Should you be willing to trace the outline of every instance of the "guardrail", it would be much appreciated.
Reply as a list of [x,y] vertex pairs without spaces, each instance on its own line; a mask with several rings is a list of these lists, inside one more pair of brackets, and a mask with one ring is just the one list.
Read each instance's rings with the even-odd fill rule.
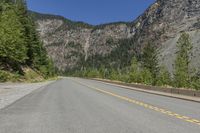
[[155,91],[168,93],[172,94],[176,94],[183,95],[187,96],[200,97],[200,91],[183,89],[173,88],[161,87],[153,86],[138,84],[131,83],[127,83],[115,81],[108,80],[102,79],[93,79],[96,80],[101,81],[109,83],[112,83],[125,86],[133,87],[142,89],[146,90],[150,90]]

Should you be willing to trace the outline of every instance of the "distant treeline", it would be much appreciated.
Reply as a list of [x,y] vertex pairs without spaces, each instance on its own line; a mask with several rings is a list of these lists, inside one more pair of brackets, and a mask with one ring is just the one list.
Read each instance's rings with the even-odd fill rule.
[[[132,83],[140,83],[149,85],[160,86],[171,86],[179,88],[193,88],[200,91],[200,72],[199,72],[193,68],[189,68],[192,55],[192,45],[190,37],[187,33],[182,33],[177,43],[177,47],[176,58],[174,65],[174,72],[172,75],[164,66],[160,66],[158,62],[158,58],[159,52],[156,46],[152,42],[147,43],[143,50],[141,55],[135,54],[138,51],[131,51],[135,49],[134,47],[134,39],[127,39],[121,40],[115,44],[117,47],[108,55],[104,57],[96,55],[92,56],[80,66],[78,70],[75,70],[67,74],[70,74],[74,76],[96,78],[103,78],[122,81]],[[113,45],[114,41],[110,40],[106,43]]]

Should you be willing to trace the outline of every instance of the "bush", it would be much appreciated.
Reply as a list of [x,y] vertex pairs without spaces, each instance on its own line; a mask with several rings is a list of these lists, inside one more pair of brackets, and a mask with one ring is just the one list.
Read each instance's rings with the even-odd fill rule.
[[130,82],[130,78],[128,74],[119,74],[118,76],[118,80],[122,81],[123,82],[129,83]]
[[0,70],[0,82],[5,82],[10,78],[10,74],[8,72]]
[[171,85],[171,83],[172,83],[170,74],[166,68],[165,67],[161,67],[160,70],[160,72],[159,72],[156,85],[160,86]]
[[148,69],[145,69],[141,71],[141,77],[142,83],[146,84],[147,85],[152,85],[152,84],[154,81],[154,79],[151,73]]
[[24,77],[23,77],[26,81],[31,82],[36,82],[44,80],[44,77],[41,76],[41,74],[29,68],[26,68],[24,72],[25,72]]
[[197,90],[200,90],[200,79],[199,79],[195,81],[192,81],[191,85],[192,87],[193,88]]
[[192,83],[191,81],[191,88],[193,88],[197,90],[200,90],[200,72],[197,72],[191,79]]
[[129,82],[140,83],[142,82],[141,74],[141,70],[139,68],[139,64],[136,58],[133,58],[131,64],[131,66],[129,74]]
[[98,70],[96,69],[89,69],[91,70],[87,70],[85,74],[86,77],[93,78],[98,78],[100,74]]
[[110,79],[113,80],[118,80],[119,77],[118,76],[119,74],[116,70],[112,69],[111,68],[110,75]]
[[9,72],[1,70],[0,71],[0,82],[5,82],[10,81],[14,82],[18,81],[20,76],[19,75],[18,73],[13,74]]

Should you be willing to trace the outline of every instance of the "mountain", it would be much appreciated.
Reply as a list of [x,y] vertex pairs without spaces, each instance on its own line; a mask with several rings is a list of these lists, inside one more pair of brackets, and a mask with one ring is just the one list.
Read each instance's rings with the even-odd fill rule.
[[85,61],[94,56],[99,55],[104,56],[110,53],[116,46],[113,42],[117,40],[122,39],[128,38],[132,36],[130,32],[131,28],[128,23],[122,22],[113,23],[94,26],[81,22],[74,22],[64,18],[60,16],[49,15],[36,13],[34,12],[30,12],[37,23],[39,32],[46,48],[49,54],[52,58],[58,68],[63,71],[67,69],[73,69],[79,67]]
[[151,41],[157,45],[159,49],[160,55],[160,64],[164,64],[171,71],[173,70],[173,66],[175,58],[176,48],[176,43],[179,37],[182,32],[186,32],[190,34],[193,45],[193,54],[191,66],[198,67],[200,66],[200,59],[199,61],[200,53],[200,30],[199,32],[200,26],[200,1],[198,0],[158,0],[146,10],[144,14],[138,17],[134,22],[133,31],[135,31],[134,37],[136,41],[137,47],[141,49],[146,43]]
[[200,0],[158,0],[153,4],[140,16],[132,22],[121,22],[106,24],[95,26],[87,24],[83,22],[74,22],[63,17],[59,16],[35,13],[36,12],[30,12],[38,26],[38,30],[50,57],[52,58],[58,69],[63,71],[76,69],[80,69],[84,66],[96,67],[102,64],[112,66],[122,67],[129,64],[133,55],[140,57],[144,47],[148,42],[150,42],[158,47],[159,53],[160,64],[164,64],[171,71],[173,71],[173,66],[175,58],[176,48],[176,43],[181,33],[186,32],[190,34],[193,45],[193,50],[192,65],[190,66],[200,67],[200,30]]

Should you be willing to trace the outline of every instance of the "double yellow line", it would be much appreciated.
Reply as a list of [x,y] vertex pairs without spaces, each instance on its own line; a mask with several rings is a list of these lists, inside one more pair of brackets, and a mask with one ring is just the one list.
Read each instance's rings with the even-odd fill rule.
[[138,105],[151,110],[162,113],[163,114],[176,118],[184,121],[187,122],[199,125],[200,127],[200,120],[195,119],[182,115],[176,113],[168,110],[164,109],[148,104],[147,104],[143,102],[138,101],[124,96],[121,96],[117,94],[107,91],[91,86],[86,84],[79,81],[73,80],[75,82],[82,85],[87,87],[89,88],[105,94],[118,98],[122,100],[124,100],[131,103]]

